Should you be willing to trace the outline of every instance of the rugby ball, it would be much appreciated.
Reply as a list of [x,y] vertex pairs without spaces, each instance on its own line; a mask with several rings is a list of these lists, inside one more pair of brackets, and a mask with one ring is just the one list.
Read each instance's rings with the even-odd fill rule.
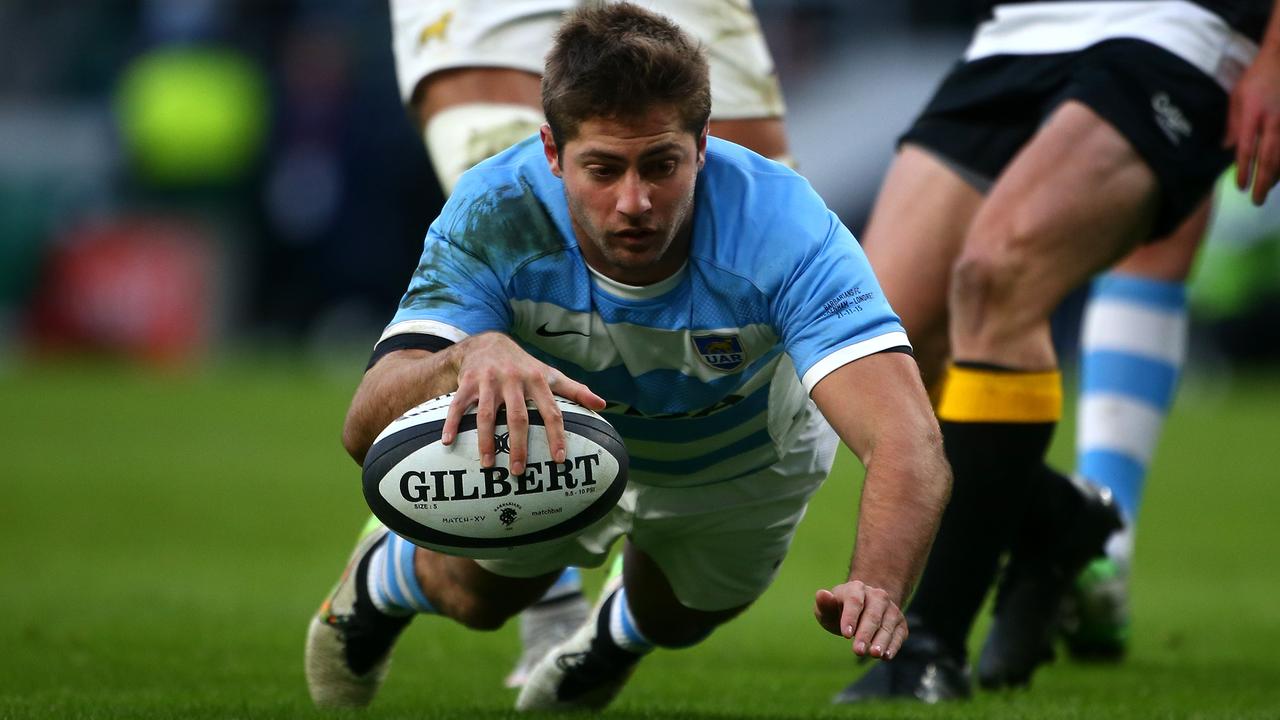
[[453,555],[476,558],[503,558],[515,548],[568,536],[605,516],[616,504],[627,484],[628,456],[621,438],[605,418],[565,398],[556,398],[564,420],[567,462],[557,463],[550,455],[542,416],[530,403],[528,454],[525,473],[512,477],[509,468],[509,438],[505,410],[499,410],[495,431],[496,463],[492,468],[481,468],[474,406],[462,417],[457,437],[449,447],[439,441],[452,394],[435,398],[411,409],[378,434],[363,464],[363,494],[375,516],[392,531],[420,546]]

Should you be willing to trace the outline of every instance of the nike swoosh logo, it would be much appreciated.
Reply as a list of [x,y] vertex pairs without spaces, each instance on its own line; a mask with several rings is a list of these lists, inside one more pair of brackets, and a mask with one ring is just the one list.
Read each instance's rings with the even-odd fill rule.
[[569,335],[578,335],[584,337],[589,337],[589,333],[586,333],[574,330],[553,331],[546,329],[549,323],[545,323],[538,327],[535,332],[539,336],[551,338]]

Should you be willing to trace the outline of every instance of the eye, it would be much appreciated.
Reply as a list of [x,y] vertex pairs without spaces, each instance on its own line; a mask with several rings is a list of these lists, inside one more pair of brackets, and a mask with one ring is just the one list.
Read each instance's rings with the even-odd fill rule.
[[666,177],[672,175],[676,170],[678,163],[673,159],[665,159],[651,163],[647,169],[650,176],[657,177]]
[[592,177],[602,179],[607,179],[616,175],[616,170],[612,167],[601,165],[589,165],[585,167],[586,172]]

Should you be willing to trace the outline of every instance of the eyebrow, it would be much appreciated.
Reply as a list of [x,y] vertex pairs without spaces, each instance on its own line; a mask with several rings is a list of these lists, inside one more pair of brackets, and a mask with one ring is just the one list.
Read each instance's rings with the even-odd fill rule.
[[[584,151],[579,157],[580,160],[594,160],[621,161],[625,159],[621,156],[602,150],[595,149]],[[668,141],[647,150],[640,155],[641,159],[673,151],[678,151],[682,149],[680,143],[673,141]]]

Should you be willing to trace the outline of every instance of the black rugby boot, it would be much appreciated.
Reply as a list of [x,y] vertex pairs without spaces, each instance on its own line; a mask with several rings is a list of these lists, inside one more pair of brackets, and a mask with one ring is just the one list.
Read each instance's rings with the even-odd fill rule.
[[1122,526],[1122,517],[1108,490],[1082,481],[1073,481],[1046,466],[1043,491],[1037,494],[1027,520],[1029,525],[1018,537],[998,586],[992,626],[982,649],[978,665],[978,682],[985,689],[1027,686],[1037,668],[1054,658],[1053,641],[1064,599],[1081,570],[1093,559],[1102,555],[1108,538]]

